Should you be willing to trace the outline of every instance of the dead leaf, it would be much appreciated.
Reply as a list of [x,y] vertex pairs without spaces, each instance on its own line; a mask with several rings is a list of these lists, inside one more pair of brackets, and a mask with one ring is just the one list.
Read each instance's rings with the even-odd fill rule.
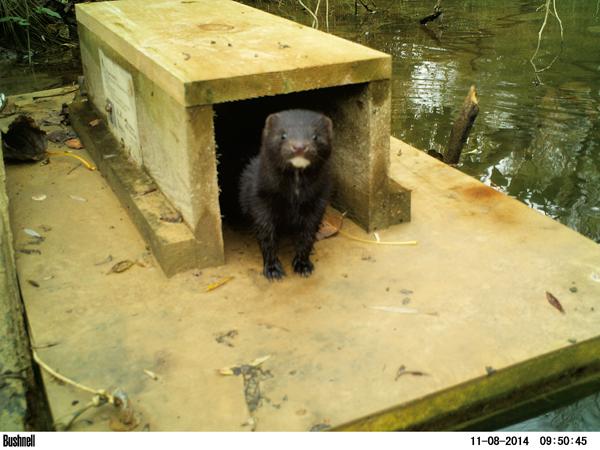
[[98,119],[91,120],[88,124],[89,126],[94,127],[98,126],[102,121],[101,119],[97,118]]
[[262,357],[257,358],[250,363],[251,366],[256,367],[260,365],[264,362],[271,358],[271,356],[270,354]]
[[335,235],[339,232],[339,228],[333,225],[325,219],[324,219],[321,224],[319,229],[316,235],[316,240],[322,240]]
[[342,225],[344,216],[342,215],[336,217],[331,214],[327,214],[323,219],[321,223],[320,227],[316,235],[316,240],[322,240],[336,235],[339,231]]
[[35,238],[42,238],[42,236],[34,230],[28,228],[24,228],[23,231],[28,235]]
[[221,279],[216,282],[209,285],[205,290],[205,292],[209,292],[214,290],[230,281],[235,278],[233,276],[229,276]]
[[78,138],[73,138],[66,140],[64,143],[66,146],[72,149],[81,149],[83,148],[83,144],[81,142]]
[[153,372],[147,369],[144,369],[144,373],[154,380],[158,380],[158,376]]
[[107,274],[114,273],[121,273],[131,268],[135,263],[134,261],[128,260],[124,260],[117,263],[111,268]]
[[547,291],[546,292],[546,297],[549,303],[555,308],[563,314],[565,314],[565,312],[561,304],[558,300],[554,295]]
[[219,371],[220,374],[225,376],[232,375],[240,375],[242,367],[257,367],[272,357],[270,354],[262,357],[257,358],[248,364],[243,365],[239,366],[232,366],[221,368]]
[[426,373],[421,371],[411,370],[407,370],[405,366],[401,365],[398,369],[396,374],[395,381],[399,379],[400,377],[404,375],[422,376],[426,376],[430,375]]

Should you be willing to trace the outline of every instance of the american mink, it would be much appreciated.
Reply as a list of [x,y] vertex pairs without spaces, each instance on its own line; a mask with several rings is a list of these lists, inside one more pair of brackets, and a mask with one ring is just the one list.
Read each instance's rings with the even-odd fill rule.
[[282,234],[291,234],[295,240],[295,254],[292,264],[294,272],[308,277],[314,268],[310,255],[332,188],[329,166],[332,137],[332,121],[325,115],[308,110],[294,109],[271,114],[266,118],[259,154],[251,160],[242,173],[240,185],[240,201],[242,212],[251,218],[263,257],[263,273],[268,280],[281,279],[286,274],[277,255],[278,242]]

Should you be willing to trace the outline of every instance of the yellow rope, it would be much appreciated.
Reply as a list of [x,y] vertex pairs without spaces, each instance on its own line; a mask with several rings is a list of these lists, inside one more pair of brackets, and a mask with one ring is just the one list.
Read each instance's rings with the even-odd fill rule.
[[97,170],[97,168],[86,160],[78,155],[71,153],[73,152],[67,151],[47,151],[48,154],[54,156],[69,156],[78,160],[83,163],[88,170],[93,171]]
[[69,384],[77,388],[99,396],[106,399],[109,403],[114,404],[114,397],[110,394],[103,390],[96,390],[94,389],[76,382],[57,372],[40,359],[36,351],[32,349],[33,359],[45,370],[51,375],[64,383]]
[[417,240],[405,241],[380,241],[364,239],[357,237],[346,232],[339,228],[339,233],[345,237],[356,241],[366,243],[380,245],[387,245],[404,246],[417,245]]
[[359,242],[378,245],[406,246],[418,245],[416,240],[406,241],[388,241],[372,240],[360,238],[353,235],[342,230],[343,222],[347,212],[341,214],[339,226],[336,227],[338,232],[345,237]]

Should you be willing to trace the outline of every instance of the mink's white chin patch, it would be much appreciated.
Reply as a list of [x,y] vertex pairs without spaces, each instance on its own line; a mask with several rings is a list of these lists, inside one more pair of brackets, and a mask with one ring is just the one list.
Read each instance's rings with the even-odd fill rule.
[[292,158],[289,161],[294,167],[303,169],[309,166],[311,162],[307,159],[301,156],[296,156]]

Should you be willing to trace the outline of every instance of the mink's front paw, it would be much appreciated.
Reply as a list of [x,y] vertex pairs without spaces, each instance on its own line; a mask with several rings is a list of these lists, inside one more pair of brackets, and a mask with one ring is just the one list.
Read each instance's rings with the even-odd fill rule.
[[297,256],[295,256],[292,263],[293,268],[294,272],[304,277],[307,277],[311,275],[314,269],[313,263],[307,258],[303,259]]
[[266,278],[270,281],[279,280],[286,276],[281,263],[278,259],[273,262],[264,264],[263,273]]

